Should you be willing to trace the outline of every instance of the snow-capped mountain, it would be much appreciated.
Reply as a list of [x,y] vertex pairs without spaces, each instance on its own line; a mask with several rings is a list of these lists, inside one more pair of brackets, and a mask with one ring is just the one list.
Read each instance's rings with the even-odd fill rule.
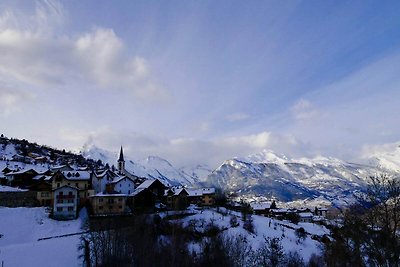
[[322,197],[333,202],[341,199],[350,200],[355,192],[364,190],[367,184],[368,177],[377,173],[377,168],[365,165],[350,163],[334,158],[317,157],[310,159],[305,158],[297,159],[290,159],[282,155],[278,155],[271,151],[265,150],[263,152],[243,158],[235,158],[227,160],[207,177],[207,183],[224,189],[242,194],[253,194],[276,198],[282,201],[292,201],[298,199],[302,199]]
[[[182,170],[175,168],[171,163],[164,159],[160,157],[154,156],[150,156],[144,159],[140,160],[136,162],[128,159],[125,154],[125,169],[129,172],[135,175],[140,177],[151,178],[156,178],[162,181],[167,184],[174,185],[195,185],[198,181],[197,177],[194,177],[186,173]],[[117,151],[114,153],[101,149],[93,145],[89,146],[85,145],[83,149],[82,153],[86,158],[99,159],[104,163],[108,163],[110,165],[116,165],[117,158]]]
[[372,147],[365,152],[364,158],[368,159],[371,164],[390,170],[399,174],[400,170],[400,142],[395,142],[397,143],[392,143],[374,147]]
[[197,181],[202,182],[206,181],[209,174],[210,175],[211,174],[213,170],[208,165],[204,164],[199,164],[193,167],[188,167],[188,166],[180,168],[179,170],[187,174],[192,177]]

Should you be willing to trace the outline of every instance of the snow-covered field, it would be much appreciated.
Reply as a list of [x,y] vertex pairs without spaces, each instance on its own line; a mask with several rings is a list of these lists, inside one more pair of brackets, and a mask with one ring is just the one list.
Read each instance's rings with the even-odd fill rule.
[[[325,234],[329,235],[329,230],[323,226],[312,223],[304,223],[294,224],[287,221],[282,221],[262,216],[252,215],[254,225],[255,233],[253,234],[244,229],[240,213],[232,211],[228,211],[223,208],[219,210],[229,214],[226,215],[222,214],[213,208],[200,211],[193,209],[191,211],[197,214],[181,219],[186,226],[195,220],[200,221],[204,220],[204,225],[198,224],[196,226],[197,230],[201,231],[204,226],[211,221],[220,228],[226,228],[225,235],[246,237],[247,241],[251,246],[253,250],[257,250],[265,242],[265,238],[272,238],[276,237],[280,239],[285,252],[287,253],[297,251],[307,263],[312,254],[321,254],[321,243],[311,238],[311,235],[323,236]],[[309,233],[305,239],[300,241],[294,231],[302,226],[308,234]],[[231,227],[230,220],[232,216],[236,216],[239,226],[235,227]],[[192,247],[196,250],[196,245]]]
[[85,212],[82,212],[77,220],[67,221],[56,221],[49,218],[44,208],[10,208],[0,207],[0,260],[6,267],[41,266],[80,266],[82,261],[78,257],[81,253],[78,249],[80,235],[70,236],[38,241],[38,239],[43,238],[81,232],[81,226],[83,221],[86,217]]

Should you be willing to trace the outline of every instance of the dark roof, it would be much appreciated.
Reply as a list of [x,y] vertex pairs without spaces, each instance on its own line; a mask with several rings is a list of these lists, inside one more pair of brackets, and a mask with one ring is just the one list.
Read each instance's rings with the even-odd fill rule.
[[122,161],[123,162],[124,162],[123,151],[123,149],[121,145],[119,160],[118,158],[118,162]]

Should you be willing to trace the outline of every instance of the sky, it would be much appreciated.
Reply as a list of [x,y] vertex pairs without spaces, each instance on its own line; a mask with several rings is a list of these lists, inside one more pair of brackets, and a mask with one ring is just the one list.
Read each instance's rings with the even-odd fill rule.
[[1,0],[0,5],[0,132],[9,137],[24,138],[38,143],[75,151],[94,146],[117,153],[122,144],[126,155],[135,161],[150,155],[161,156],[177,166],[204,164],[216,167],[227,159],[269,150],[292,157],[331,156],[357,162],[370,147],[386,146],[400,140],[400,1],[241,1],[77,1],[35,1]]

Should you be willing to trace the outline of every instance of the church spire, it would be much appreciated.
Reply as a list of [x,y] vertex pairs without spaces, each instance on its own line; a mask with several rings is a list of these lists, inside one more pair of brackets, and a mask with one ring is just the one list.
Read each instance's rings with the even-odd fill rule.
[[118,161],[119,163],[120,161],[124,162],[123,151],[123,149],[121,145],[120,151],[120,155]]
[[123,149],[121,145],[119,160],[118,158],[118,170],[119,174],[124,174],[125,172],[125,163],[123,155]]

